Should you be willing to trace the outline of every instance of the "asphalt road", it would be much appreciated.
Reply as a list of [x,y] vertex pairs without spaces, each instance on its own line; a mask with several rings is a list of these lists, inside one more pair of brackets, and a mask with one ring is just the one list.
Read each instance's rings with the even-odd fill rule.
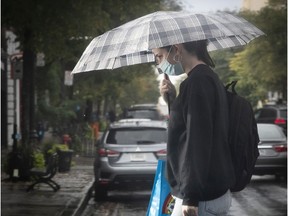
[[[233,196],[232,206],[229,213],[229,216],[287,216],[287,180],[277,181],[274,176],[253,176],[252,182],[250,184],[247,188],[239,193],[234,193]],[[92,197],[86,208],[81,216],[145,216],[150,197],[150,191],[130,191],[128,192],[114,191],[109,193],[109,198],[104,202],[95,202]]]

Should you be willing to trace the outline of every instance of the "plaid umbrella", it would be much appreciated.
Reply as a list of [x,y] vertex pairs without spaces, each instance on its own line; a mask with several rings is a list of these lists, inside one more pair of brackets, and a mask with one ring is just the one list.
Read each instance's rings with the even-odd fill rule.
[[75,73],[106,69],[113,69],[125,66],[155,61],[151,49],[176,44],[207,39],[209,41],[208,46],[209,51],[245,45],[255,38],[264,34],[263,32],[244,19],[240,17],[231,14],[220,12],[215,13],[199,14],[184,12],[160,11],[136,19],[109,31],[93,39],[84,52],[72,72]]

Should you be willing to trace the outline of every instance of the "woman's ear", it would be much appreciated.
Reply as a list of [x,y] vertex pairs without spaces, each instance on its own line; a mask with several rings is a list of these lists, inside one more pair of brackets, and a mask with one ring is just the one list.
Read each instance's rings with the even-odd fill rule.
[[172,45],[174,46],[174,50],[176,54],[181,54],[182,52],[183,47],[182,44],[174,44],[176,45]]

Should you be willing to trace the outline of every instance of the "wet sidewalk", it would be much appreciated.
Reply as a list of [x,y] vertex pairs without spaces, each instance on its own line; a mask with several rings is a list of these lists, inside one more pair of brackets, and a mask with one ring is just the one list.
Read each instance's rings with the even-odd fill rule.
[[58,173],[54,176],[53,180],[57,182],[61,187],[57,192],[54,192],[52,188],[45,184],[40,184],[35,186],[34,190],[27,193],[26,190],[28,186],[32,183],[30,182],[17,181],[19,182],[4,181],[1,175],[1,215],[4,216],[75,216],[80,216],[91,195],[93,190],[94,173],[93,172],[93,158],[81,157],[73,157],[72,161],[74,161],[75,165],[71,167],[70,171],[66,173]]

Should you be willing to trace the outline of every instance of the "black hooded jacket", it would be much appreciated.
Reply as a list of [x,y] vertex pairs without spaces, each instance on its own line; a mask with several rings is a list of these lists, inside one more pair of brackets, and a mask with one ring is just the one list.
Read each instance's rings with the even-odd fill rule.
[[171,188],[172,194],[179,198],[183,199],[183,205],[189,205],[198,206],[198,202],[216,199],[224,194],[233,184],[235,179],[228,142],[228,110],[226,94],[224,87],[217,75],[211,68],[204,64],[200,64],[193,68],[189,74],[187,79],[181,83],[179,94],[171,106],[171,110],[168,129],[167,158],[167,177]]

